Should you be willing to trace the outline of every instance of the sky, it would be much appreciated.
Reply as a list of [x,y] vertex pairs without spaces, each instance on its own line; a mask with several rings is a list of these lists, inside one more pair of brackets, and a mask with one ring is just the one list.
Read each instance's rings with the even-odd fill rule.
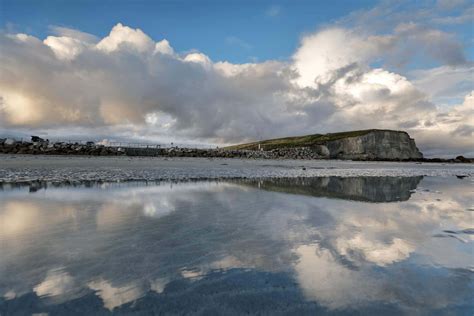
[[411,1],[132,1],[51,1],[0,0],[0,135],[19,136],[38,134],[54,139],[75,138],[101,140],[125,140],[202,145],[221,145],[268,138],[372,128],[406,130],[426,156],[474,155],[474,62],[474,7],[470,2],[461,0]]

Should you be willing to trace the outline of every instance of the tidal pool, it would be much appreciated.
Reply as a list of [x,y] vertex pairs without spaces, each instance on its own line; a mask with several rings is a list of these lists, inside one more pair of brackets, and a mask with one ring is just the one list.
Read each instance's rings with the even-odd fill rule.
[[272,314],[331,314],[398,315],[402,314],[443,315],[472,315],[474,308],[474,214],[472,177],[322,177],[225,180],[216,181],[99,183],[91,181],[72,184],[41,182],[26,184],[4,183],[0,188],[0,315],[16,315],[46,313],[50,315],[151,314]]

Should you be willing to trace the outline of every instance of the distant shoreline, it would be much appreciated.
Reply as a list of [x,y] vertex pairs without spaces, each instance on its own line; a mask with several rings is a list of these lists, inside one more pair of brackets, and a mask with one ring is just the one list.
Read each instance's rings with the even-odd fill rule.
[[429,158],[407,159],[350,159],[328,158],[292,157],[276,157],[272,155],[267,155],[267,152],[257,151],[245,151],[206,149],[182,148],[159,149],[159,152],[154,151],[144,148],[129,149],[124,153],[105,147],[105,151],[94,153],[86,153],[78,152],[74,153],[46,152],[2,152],[0,147],[0,155],[6,156],[11,155],[42,156],[80,157],[140,157],[173,158],[224,159],[262,160],[289,160],[312,161],[343,161],[366,162],[396,162],[435,163],[464,164],[474,164],[474,158],[467,158],[460,156],[453,158]]
[[[127,146],[114,146],[91,142],[50,142],[39,137],[33,135],[31,141],[19,141],[7,138],[0,139],[0,154],[48,155],[69,156],[128,156],[159,157],[172,158],[177,157],[200,158],[216,158],[294,160],[333,160],[366,161],[408,162],[431,163],[474,163],[474,158],[466,158],[462,156],[448,159],[440,158],[425,158],[412,143],[413,149],[416,155],[403,155],[400,148],[384,149],[381,153],[377,153],[377,149],[369,148],[365,151],[349,150],[347,145],[336,139],[336,151],[329,145],[331,151],[324,145],[289,147],[279,147],[268,149],[248,149],[222,148],[208,149],[177,147],[162,148],[158,145]],[[395,137],[394,147],[400,135],[408,137],[408,134],[402,132],[382,131],[370,131],[363,137],[381,137],[382,141],[388,137]],[[400,155],[387,155],[391,150],[398,151]],[[352,143],[355,138],[345,138],[342,142],[348,140]],[[355,144],[349,144],[350,149]],[[370,139],[364,141],[371,143]],[[338,153],[333,155],[329,152]],[[339,148],[342,143],[342,148]]]

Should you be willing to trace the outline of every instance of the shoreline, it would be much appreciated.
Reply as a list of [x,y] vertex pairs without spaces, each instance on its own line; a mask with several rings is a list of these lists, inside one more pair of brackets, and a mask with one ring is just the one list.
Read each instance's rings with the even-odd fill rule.
[[[171,159],[182,158],[211,159],[227,159],[256,160],[279,160],[283,161],[287,160],[310,161],[343,161],[366,162],[395,162],[405,163],[409,162],[418,163],[436,163],[459,164],[474,164],[474,158],[467,158],[460,156],[453,158],[429,158],[407,159],[382,159],[378,158],[364,159],[313,158],[307,157],[298,157],[294,158],[282,156],[276,157],[271,155],[265,156],[266,151],[256,152],[251,152],[243,154],[235,154],[221,150],[195,149],[191,149],[183,148],[183,151],[179,152],[173,151],[163,152],[159,154],[130,154],[111,151],[106,154],[93,154],[44,152],[27,153],[23,152],[19,153],[0,152],[0,156],[16,155],[23,156],[63,157],[86,157],[90,158],[105,157],[152,158],[173,158]],[[208,152],[215,151],[217,154],[204,154],[202,155],[196,154],[196,151],[203,151]],[[186,154],[186,151],[193,151],[189,154]],[[141,148],[143,151],[147,148]],[[165,151],[168,149],[160,149]]]
[[37,181],[62,182],[91,181],[116,182],[125,181],[191,181],[248,178],[256,179],[265,178],[303,177],[301,178],[330,176],[343,177],[372,176],[370,177],[385,176],[401,177],[412,176],[474,176],[474,168],[472,164],[459,164],[400,162],[371,162],[336,160],[287,160],[216,158],[206,159],[200,158],[132,157],[124,156],[116,157],[102,156],[98,157],[84,156],[11,155],[10,155],[0,155],[0,183],[13,183]]

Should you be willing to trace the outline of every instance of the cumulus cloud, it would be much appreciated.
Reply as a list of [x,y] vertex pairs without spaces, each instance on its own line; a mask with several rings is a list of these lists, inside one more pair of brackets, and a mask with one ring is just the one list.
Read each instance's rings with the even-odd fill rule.
[[87,33],[74,29],[65,27],[52,25],[49,28],[54,35],[61,37],[66,37],[70,38],[77,39],[83,42],[93,44],[98,42],[99,38],[94,35]]
[[[60,130],[75,128],[95,129],[104,128],[111,132],[128,131],[129,135],[179,137],[210,142],[226,143],[281,136],[369,128],[407,129],[416,139],[420,129],[429,134],[428,126],[432,126],[445,115],[456,116],[458,112],[441,113],[427,95],[410,82],[406,77],[384,68],[374,68],[370,65],[392,51],[408,51],[415,43],[432,54],[432,59],[449,65],[466,62],[456,41],[447,33],[425,28],[415,24],[401,24],[391,35],[362,34],[343,27],[327,28],[304,37],[290,62],[268,61],[260,63],[234,64],[224,61],[214,61],[202,52],[177,53],[166,39],[155,41],[139,29],[134,29],[119,23],[113,27],[109,35],[101,39],[94,38],[82,32],[59,28],[50,36],[43,40],[24,34],[0,34],[0,124],[5,129],[45,129]],[[443,129],[436,130],[437,134],[460,138],[458,153],[467,144],[471,121],[443,120]],[[438,143],[438,149],[443,147],[445,143]],[[401,62],[407,62],[407,54]],[[423,141],[419,145],[423,149]]]
[[96,46],[96,48],[103,51],[108,53],[122,49],[120,48],[135,50],[139,52],[145,52],[149,51],[153,48],[154,44],[153,40],[144,33],[139,29],[133,29],[119,23],[113,27],[109,35],[100,41]]
[[429,56],[434,60],[447,65],[463,65],[467,63],[462,46],[451,34],[437,30],[428,28],[412,23],[400,23],[392,34],[384,35],[374,35],[361,33],[356,30],[338,27],[328,28],[304,37],[300,46],[293,56],[294,64],[298,71],[299,75],[298,81],[300,85],[313,85],[316,80],[324,80],[326,76],[330,76],[337,69],[353,63],[360,63],[364,64],[383,59],[387,64],[405,65],[421,52],[424,57]]
[[169,42],[165,39],[156,43],[154,52],[157,53],[159,53],[167,55],[174,55],[174,51],[172,47],[170,46]]
[[55,36],[49,36],[42,42],[50,48],[58,59],[67,60],[71,60],[75,58],[79,54],[87,47],[86,43],[78,39],[70,37],[62,36],[59,37]]

